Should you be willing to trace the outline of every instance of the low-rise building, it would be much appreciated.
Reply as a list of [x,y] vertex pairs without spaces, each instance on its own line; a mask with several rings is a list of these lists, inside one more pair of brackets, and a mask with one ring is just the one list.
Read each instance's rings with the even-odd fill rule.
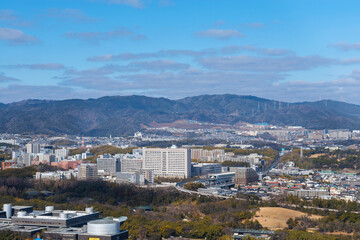
[[15,164],[16,165],[17,162],[15,161],[9,160],[5,160],[5,161],[1,163],[1,167],[3,170],[8,168],[12,168]]
[[116,173],[116,183],[132,183],[138,185],[144,185],[145,183],[145,178],[144,174],[136,173],[124,173],[120,172],[122,173]]

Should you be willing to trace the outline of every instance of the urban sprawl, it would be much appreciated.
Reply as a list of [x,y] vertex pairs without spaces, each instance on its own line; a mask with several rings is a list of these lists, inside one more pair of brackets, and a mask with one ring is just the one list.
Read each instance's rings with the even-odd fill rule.
[[[306,199],[339,199],[349,201],[359,201],[360,178],[356,169],[338,169],[326,163],[319,167],[310,169],[300,165],[306,160],[315,165],[320,158],[332,159],[339,155],[339,151],[358,151],[360,146],[352,141],[360,139],[360,130],[333,129],[317,130],[306,129],[300,126],[274,126],[266,123],[252,124],[245,123],[236,127],[227,125],[204,123],[193,121],[183,121],[176,124],[153,126],[136,133],[132,136],[121,137],[55,136],[7,134],[0,135],[0,154],[7,157],[0,162],[2,171],[9,169],[19,169],[32,166],[52,166],[48,171],[39,171],[32,177],[36,181],[60,181],[64,179],[71,179],[79,181],[105,181],[120,184],[132,184],[146,188],[162,188],[171,187],[186,193],[223,198],[238,198],[239,194],[246,195],[254,195],[264,200],[274,199],[278,196],[291,195]],[[128,218],[100,218],[98,213],[90,206],[83,211],[67,210],[55,210],[53,206],[48,206],[43,210],[35,212],[32,206],[16,206],[6,203],[0,213],[0,230],[8,230],[32,235],[46,229],[46,239],[128,239],[128,232],[119,228]],[[256,234],[256,232],[239,231],[234,231],[234,236],[241,234]],[[111,147],[124,150],[124,153],[111,153]],[[44,194],[33,189],[27,193],[31,195]],[[105,149],[99,154],[93,151],[99,148]],[[340,156],[334,164],[341,163]]]

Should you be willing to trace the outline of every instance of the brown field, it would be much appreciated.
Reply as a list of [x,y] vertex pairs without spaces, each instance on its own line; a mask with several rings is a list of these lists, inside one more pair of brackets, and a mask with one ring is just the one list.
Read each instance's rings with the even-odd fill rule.
[[[287,227],[286,223],[289,218],[293,218],[293,219],[297,217],[308,216],[306,213],[301,213],[303,212],[288,209],[279,207],[262,207],[256,214],[256,215],[253,220],[258,220],[260,224],[264,227],[267,227],[272,230],[282,229]],[[310,215],[309,218],[313,219],[317,219],[322,217],[321,216],[315,215]]]
[[334,235],[338,235],[347,236],[351,236],[355,234],[353,233],[341,232],[337,231],[339,232],[326,232],[323,234]]
[[319,158],[317,157],[328,155],[325,153],[320,153],[316,154],[313,154],[309,157],[312,158]]

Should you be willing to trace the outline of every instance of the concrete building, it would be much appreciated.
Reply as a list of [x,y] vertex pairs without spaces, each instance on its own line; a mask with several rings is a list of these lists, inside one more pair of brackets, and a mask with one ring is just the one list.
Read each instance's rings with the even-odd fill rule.
[[33,154],[37,154],[40,153],[40,144],[36,143],[28,143],[30,144],[26,144],[27,153]]
[[272,237],[275,233],[275,231],[263,230],[244,229],[234,229],[232,230],[233,234],[233,239],[246,239],[250,238],[259,239],[271,239],[271,235]]
[[51,163],[52,166],[58,167],[65,170],[74,169],[78,169],[78,166],[83,162],[76,160],[62,160],[64,161],[56,162]]
[[191,154],[190,149],[179,149],[175,147],[170,148],[143,148],[143,169],[149,169],[154,171],[154,176],[166,177],[170,177],[187,178],[191,177]]
[[14,139],[0,139],[0,143],[4,143],[14,145],[20,145],[21,143],[21,141]]
[[62,160],[66,159],[70,152],[68,149],[64,148],[60,149],[56,149],[55,151],[55,154],[57,161],[58,162]]
[[259,177],[255,170],[253,168],[239,167],[231,167],[230,170],[231,172],[235,172],[235,185],[236,187],[241,186],[245,186],[251,183],[255,182],[259,180]]
[[9,160],[5,160],[5,161],[1,163],[1,167],[3,171],[4,170],[8,168],[12,168],[13,166],[17,164],[17,162],[15,161]]
[[322,140],[323,138],[323,132],[320,130],[311,130],[313,131],[309,131],[307,135],[309,139],[314,140]]
[[97,172],[97,165],[95,164],[81,164],[79,167],[78,180],[82,180],[89,181],[96,180],[98,179]]
[[121,162],[119,157],[112,157],[112,156],[108,154],[100,155],[100,156],[101,157],[97,158],[97,167],[98,171],[101,170],[107,173],[114,173],[121,172]]
[[121,172],[130,172],[139,171],[141,168],[142,170],[143,160],[142,158],[127,156],[125,154],[121,160]]
[[204,150],[206,149],[191,149],[191,158],[194,159],[199,160],[205,158],[210,158],[213,160],[217,159],[218,157],[223,156],[225,155],[225,151],[222,149]]
[[191,175],[194,176],[204,176],[210,174],[217,174],[222,172],[222,165],[219,163],[196,163],[198,164],[193,164],[192,167]]
[[138,185],[144,185],[145,183],[145,178],[144,174],[136,173],[124,173],[120,172],[122,173],[116,173],[116,183],[132,183]]
[[81,154],[82,159],[86,159],[90,157],[92,157],[92,155],[89,149],[88,148],[86,152]]
[[144,175],[145,181],[145,183],[154,183],[154,177],[153,170],[151,170],[141,169],[139,172],[139,173]]
[[52,162],[56,162],[56,156],[53,154],[38,154],[38,160],[43,163],[46,164],[51,164]]
[[330,192],[326,190],[322,190],[314,189],[306,190],[302,189],[292,192],[288,192],[288,194],[291,194],[301,198],[320,198],[326,196],[330,196]]
[[123,217],[121,218],[112,218],[114,219],[109,218],[96,220],[88,222],[86,228],[80,228],[52,229],[45,232],[45,239],[50,240],[60,240],[58,239],[65,240],[117,240],[128,239],[128,231],[124,230],[120,230],[121,224],[128,218]]
[[99,219],[99,213],[94,211],[92,207],[86,208],[85,211],[55,210],[53,206],[47,206],[44,211],[33,211],[33,207],[29,206],[13,206],[10,204],[4,204],[3,211],[0,211],[0,230],[5,230],[20,233],[24,238],[30,238],[37,233],[44,232],[44,239],[51,240],[87,240],[91,239],[96,240],[115,240],[128,239],[128,231],[120,229],[121,224],[127,220],[127,217],[113,218]]
[[346,140],[351,138],[352,136],[352,132],[347,129],[336,129],[332,130],[324,130],[324,135],[325,133],[327,137],[331,139],[338,140]]
[[56,181],[60,180],[65,179],[77,178],[78,174],[78,172],[73,170],[69,171],[65,171],[49,172],[36,172],[35,177],[36,180],[47,180]]
[[30,153],[26,153],[25,155],[24,153],[23,162],[24,166],[31,166],[31,163],[34,159],[34,155]]
[[12,157],[13,160],[21,157],[21,152],[19,151],[12,151],[12,155],[11,153]]
[[218,185],[229,186],[233,186],[235,181],[235,172],[225,172],[227,173],[209,174],[208,177],[210,179],[209,184],[212,185]]

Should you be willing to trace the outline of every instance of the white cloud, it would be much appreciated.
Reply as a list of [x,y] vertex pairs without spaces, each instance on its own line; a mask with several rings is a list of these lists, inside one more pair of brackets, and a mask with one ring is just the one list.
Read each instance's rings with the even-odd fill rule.
[[5,75],[4,73],[0,72],[0,83],[13,82],[21,81],[19,79],[11,77]]
[[90,1],[106,2],[110,4],[125,5],[136,8],[142,8],[146,5],[145,4],[143,0],[92,0]]
[[109,92],[105,92],[97,90],[98,91],[81,90],[77,90],[73,88],[54,85],[45,85],[41,86],[29,85],[24,85],[14,84],[3,88],[0,87],[0,102],[7,103],[19,101],[27,99],[44,99],[53,100],[76,99],[81,99],[93,97],[99,97],[112,94]]
[[10,26],[21,27],[26,27],[32,25],[32,22],[30,21],[21,19],[15,11],[8,9],[0,9],[0,22],[2,22]]
[[56,8],[50,8],[48,9],[47,9],[45,14],[44,15],[45,17],[49,17],[56,18],[62,20],[71,20],[79,22],[93,22],[97,20],[97,19],[87,16],[85,13],[78,9],[64,8],[66,9]]
[[356,50],[360,50],[360,42],[354,43],[353,43],[340,42],[336,44],[332,44],[329,46],[336,48],[337,48],[344,51]]
[[238,31],[239,30],[229,29],[207,29],[209,30],[201,31],[197,32],[196,35],[200,37],[208,37],[212,38],[221,39],[238,38],[243,37],[243,34]]
[[299,70],[306,70],[317,67],[322,66],[326,66],[331,65],[337,63],[337,60],[318,56],[307,56],[303,57],[295,56],[289,56],[273,58],[274,57],[259,57],[244,55],[239,56],[213,57],[203,58],[199,58],[198,62],[203,66],[210,69],[214,69],[226,71],[240,71],[279,72],[283,72]]
[[146,39],[146,36],[139,34],[137,34],[130,30],[125,28],[120,28],[118,29],[105,32],[68,32],[63,35],[67,38],[76,39],[77,39],[82,41],[91,43],[96,44],[100,42],[100,41],[117,39],[122,38],[129,38],[133,40],[142,40]]
[[66,67],[62,64],[56,63],[44,63],[40,64],[21,64],[9,65],[5,65],[1,66],[2,68],[19,69],[26,69],[43,70],[56,70],[63,69]]
[[36,37],[25,34],[23,31],[15,29],[9,28],[0,28],[0,40],[2,40],[9,43],[14,45],[27,44],[36,43],[41,41],[37,38]]

